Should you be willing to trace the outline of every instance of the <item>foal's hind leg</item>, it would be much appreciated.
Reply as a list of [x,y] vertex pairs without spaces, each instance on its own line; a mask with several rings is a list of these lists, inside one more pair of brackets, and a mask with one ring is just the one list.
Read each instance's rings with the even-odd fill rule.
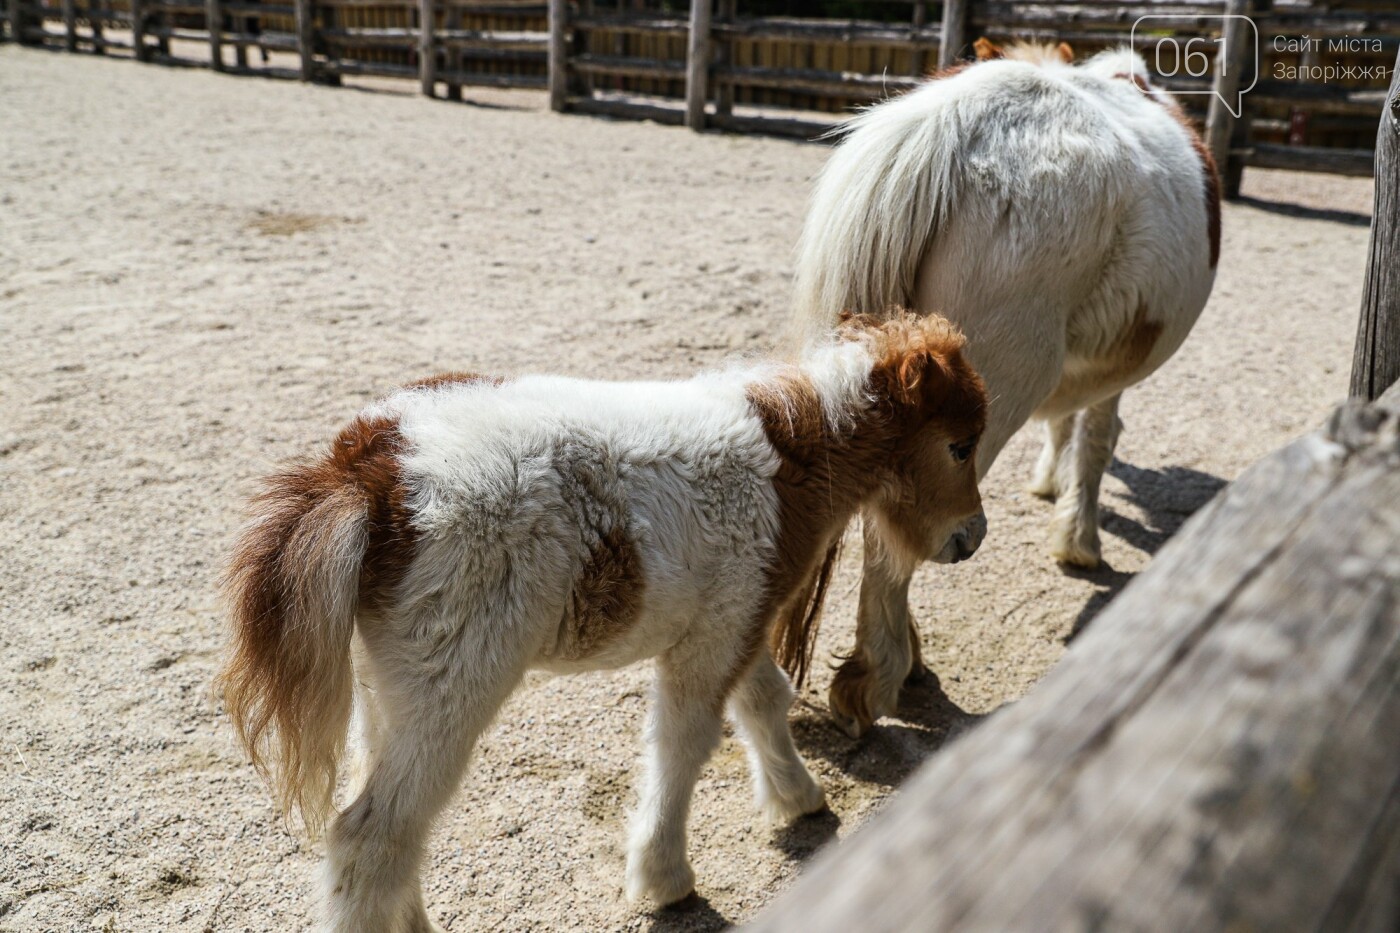
[[730,701],[730,708],[747,748],[758,808],[773,822],[786,822],[804,814],[816,812],[825,806],[824,793],[797,753],[788,725],[787,714],[795,693],[788,679],[775,663],[768,651],[764,651],[737,685]]
[[381,675],[376,683],[382,727],[371,770],[356,800],[336,819],[327,836],[325,877],[331,929],[340,933],[372,931],[425,933],[437,929],[428,919],[423,903],[419,874],[424,843],[433,820],[457,790],[473,746],[520,679],[526,662],[525,646],[484,619],[474,620],[434,649],[393,643],[381,635],[382,645],[367,645]]
[[1059,461],[1056,477],[1059,493],[1052,523],[1051,538],[1051,553],[1056,560],[1066,564],[1092,569],[1100,564],[1101,550],[1098,528],[1098,500],[1102,476],[1111,461],[1121,427],[1117,409],[1122,394],[1116,394],[1085,409],[1077,415],[1072,442]]
[[1056,418],[1047,419],[1044,423],[1045,441],[1026,490],[1039,497],[1052,500],[1058,497],[1060,489],[1057,479],[1059,465],[1069,447],[1076,421],[1074,413]]

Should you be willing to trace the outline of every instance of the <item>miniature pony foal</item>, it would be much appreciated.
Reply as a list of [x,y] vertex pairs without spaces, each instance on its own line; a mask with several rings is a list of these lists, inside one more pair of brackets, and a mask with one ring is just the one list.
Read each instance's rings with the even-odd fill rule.
[[974,453],[984,424],[985,390],[961,354],[962,338],[942,318],[903,316],[881,323],[848,317],[835,334],[791,364],[750,365],[677,382],[607,383],[541,375],[505,380],[454,374],[410,385],[361,412],[323,454],[272,475],[255,504],[255,519],[238,541],[226,580],[235,629],[232,655],[221,676],[227,708],[253,761],[274,779],[283,809],[297,809],[314,834],[331,807],[357,680],[364,683],[366,777],[353,802],[332,822],[327,839],[326,887],[333,930],[430,930],[418,879],[425,835],[459,784],[473,745],[530,667],[569,672],[613,668],[654,657],[658,661],[645,776],[627,850],[627,894],[670,904],[694,890],[684,830],[693,786],[719,739],[726,701],[748,747],[758,805],[772,817],[786,820],[824,807],[824,794],[795,751],[785,718],[793,693],[766,644],[809,645],[834,546],[852,515],[865,508],[883,527],[893,561],[957,561],[973,554],[985,533]]

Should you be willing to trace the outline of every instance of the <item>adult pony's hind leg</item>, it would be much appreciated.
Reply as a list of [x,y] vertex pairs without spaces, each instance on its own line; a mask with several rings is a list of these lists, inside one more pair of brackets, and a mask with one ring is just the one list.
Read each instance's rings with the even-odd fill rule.
[[1074,414],[1048,419],[1044,422],[1045,441],[1033,472],[1032,479],[1026,488],[1030,493],[1044,499],[1055,500],[1061,494],[1057,477],[1060,462],[1068,451],[1074,430],[1076,419]]
[[730,708],[747,749],[758,808],[773,822],[786,822],[804,814],[816,812],[825,806],[825,794],[798,754],[786,718],[795,693],[788,679],[774,661],[769,651],[765,650],[736,685],[730,700]]
[[855,650],[838,669],[829,692],[829,707],[836,724],[851,737],[858,737],[878,719],[896,712],[899,690],[918,664],[918,637],[908,606],[908,593],[913,571],[901,568],[888,558],[875,522],[864,521],[864,560],[859,599]]
[[1091,569],[1100,565],[1101,549],[1098,527],[1098,500],[1102,477],[1111,461],[1121,427],[1118,412],[1120,393],[1092,405],[1080,412],[1075,419],[1073,437],[1068,448],[1060,458],[1056,472],[1056,481],[1059,492],[1051,528],[1051,554],[1060,563]]
[[424,933],[439,929],[429,921],[423,902],[419,868],[430,825],[458,788],[474,745],[523,675],[528,652],[524,638],[513,638],[493,620],[482,619],[469,626],[443,626],[453,633],[431,646],[410,645],[384,631],[366,648],[382,673],[375,685],[380,718],[379,745],[373,752],[371,769],[356,799],[334,820],[327,837],[324,881],[332,931],[347,933],[372,930],[390,933]]

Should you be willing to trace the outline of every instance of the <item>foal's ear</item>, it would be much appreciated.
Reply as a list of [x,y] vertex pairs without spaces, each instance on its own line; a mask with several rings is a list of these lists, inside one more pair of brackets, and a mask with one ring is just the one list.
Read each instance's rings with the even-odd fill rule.
[[1066,64],[1072,63],[1074,59],[1074,53],[1072,47],[1069,43],[1061,41],[1058,45],[1055,50],[1059,58]]
[[981,37],[973,44],[977,61],[984,61],[1005,58],[1004,48],[992,42],[985,37]]

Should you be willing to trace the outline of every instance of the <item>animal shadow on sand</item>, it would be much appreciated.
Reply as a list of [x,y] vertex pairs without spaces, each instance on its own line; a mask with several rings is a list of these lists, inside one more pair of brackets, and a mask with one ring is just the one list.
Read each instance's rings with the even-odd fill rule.
[[697,892],[693,892],[678,903],[657,910],[650,915],[650,924],[647,928],[648,933],[708,933],[731,928],[734,924],[713,907],[708,900]]
[[[858,739],[852,739],[833,724],[826,709],[801,701],[795,709],[791,724],[794,740],[806,758],[826,760],[842,772],[864,782],[892,788],[900,784],[932,754],[980,720],[986,715],[969,713],[958,706],[947,696],[936,673],[926,670],[910,678],[901,690],[897,716],[883,719]],[[787,838],[778,837],[774,842],[795,857],[804,857],[835,834],[839,822],[829,816],[830,824],[822,823],[823,814],[794,823]]]
[[[1162,470],[1144,469],[1114,458],[1107,472],[1127,486],[1127,499],[1146,514],[1145,523],[1124,515],[1101,503],[1100,518],[1102,530],[1117,537],[1150,556],[1155,554],[1189,517],[1208,502],[1227,485],[1226,481],[1214,475],[1188,468],[1172,466]],[[1064,568],[1067,575],[1090,582],[1098,587],[1080,610],[1066,638],[1066,643],[1073,641],[1089,624],[1123,589],[1135,574],[1117,570],[1105,562],[1095,570]]]
[[1268,201],[1248,196],[1240,196],[1235,203],[1266,212],[1302,219],[1328,221],[1351,226],[1368,227],[1371,222],[1371,215],[1352,211],[1311,207],[1292,203]]

